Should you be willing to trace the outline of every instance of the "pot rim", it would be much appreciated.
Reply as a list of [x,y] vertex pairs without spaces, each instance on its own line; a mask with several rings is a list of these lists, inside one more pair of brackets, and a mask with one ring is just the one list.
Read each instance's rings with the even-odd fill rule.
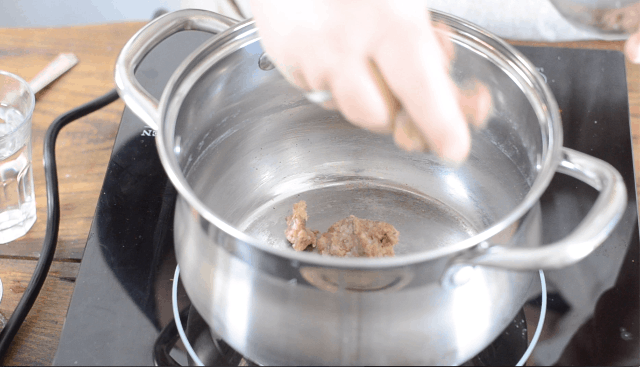
[[181,170],[173,150],[173,140],[177,115],[183,100],[195,81],[224,57],[260,40],[253,19],[241,22],[203,44],[188,56],[175,71],[167,83],[159,103],[159,117],[156,141],[159,156],[167,175],[182,197],[200,216],[227,234],[258,250],[289,260],[310,265],[360,269],[370,269],[391,268],[429,261],[451,255],[483,243],[509,226],[520,218],[535,204],[546,189],[554,175],[561,159],[562,141],[562,127],[560,115],[554,96],[544,80],[533,65],[516,49],[491,33],[462,19],[432,10],[432,21],[445,24],[452,39],[466,47],[474,49],[480,55],[491,60],[519,86],[530,102],[542,127],[550,132],[548,136],[543,135],[542,161],[538,167],[538,173],[524,199],[508,214],[480,233],[452,245],[427,251],[382,258],[339,258],[304,252],[288,251],[272,247],[221,219],[202,202],[191,188]]

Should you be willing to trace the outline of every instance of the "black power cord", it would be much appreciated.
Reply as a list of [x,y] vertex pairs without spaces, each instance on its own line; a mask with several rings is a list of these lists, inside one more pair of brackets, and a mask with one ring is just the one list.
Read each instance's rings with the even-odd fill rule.
[[[154,364],[156,366],[181,366],[170,354],[171,351],[180,338],[175,320],[173,318],[166,327],[161,332],[154,344],[153,352]],[[186,306],[179,314],[182,324],[186,324],[188,316],[190,310],[190,306]]]
[[106,106],[119,98],[116,90],[114,89],[105,95],[65,113],[54,120],[47,130],[44,142],[44,166],[46,182],[47,202],[47,226],[42,250],[32,277],[21,299],[12,315],[0,333],[0,361],[4,359],[10,345],[33,305],[41,289],[46,278],[53,259],[57,243],[60,218],[60,211],[57,172],[55,157],[55,145],[57,137],[62,128],[72,122]]

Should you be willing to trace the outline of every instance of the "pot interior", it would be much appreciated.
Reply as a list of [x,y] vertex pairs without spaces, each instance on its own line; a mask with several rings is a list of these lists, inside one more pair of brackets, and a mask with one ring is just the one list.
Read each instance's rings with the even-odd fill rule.
[[288,84],[276,70],[260,70],[258,61],[263,52],[256,35],[249,44],[229,53],[199,76],[180,103],[174,130],[165,133],[170,137],[176,160],[191,189],[212,213],[229,224],[286,254],[293,250],[284,235],[286,224],[285,217],[290,214],[294,203],[305,199],[308,209],[308,227],[323,232],[333,223],[352,214],[362,218],[385,221],[395,226],[400,233],[400,241],[396,248],[396,256],[434,250],[452,245],[486,230],[510,214],[530,193],[548,153],[549,137],[553,134],[550,122],[542,120],[521,77],[456,34],[451,33],[457,50],[451,74],[458,84],[475,79],[485,84],[492,94],[493,110],[485,128],[472,131],[472,149],[469,159],[459,167],[447,166],[430,153],[408,153],[395,146],[391,136],[376,135],[349,124],[337,113],[325,110],[307,101],[301,92]]

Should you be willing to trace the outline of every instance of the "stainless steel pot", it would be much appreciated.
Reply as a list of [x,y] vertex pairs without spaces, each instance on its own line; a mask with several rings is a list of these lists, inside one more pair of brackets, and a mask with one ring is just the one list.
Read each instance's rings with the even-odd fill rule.
[[[127,105],[148,124],[156,128],[158,152],[168,176],[179,192],[175,215],[175,247],[184,285],[192,302],[214,332],[251,360],[265,364],[460,364],[479,352],[499,334],[524,303],[536,270],[568,266],[587,256],[608,236],[623,212],[627,194],[620,175],[607,163],[562,146],[562,130],[557,104],[541,76],[521,54],[494,36],[462,20],[433,12],[434,21],[447,25],[457,53],[451,76],[460,84],[473,77],[489,87],[494,101],[492,117],[484,130],[474,131],[470,159],[459,168],[445,166],[432,155],[407,153],[396,148],[390,137],[372,134],[346,123],[340,115],[318,108],[267,65],[253,21],[238,23],[206,11],[186,10],[164,15],[140,30],[125,46],[116,64],[116,84]],[[350,214],[394,224],[401,234],[395,258],[335,258],[293,251],[284,238],[285,218],[297,200],[308,201],[310,228],[326,230],[331,223]],[[556,171],[573,176],[600,190],[600,196],[583,222],[566,238],[553,244],[541,245],[541,213],[538,200]],[[159,102],[143,89],[133,76],[137,64],[155,45],[175,32],[193,29],[219,34],[186,58],[168,82]]]

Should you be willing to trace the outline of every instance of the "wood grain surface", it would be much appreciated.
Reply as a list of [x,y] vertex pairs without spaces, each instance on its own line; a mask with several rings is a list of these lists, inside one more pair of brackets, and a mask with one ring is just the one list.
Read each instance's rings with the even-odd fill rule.
[[[59,115],[106,93],[114,87],[113,72],[117,55],[126,42],[144,23],[137,22],[50,29],[0,29],[0,69],[14,73],[28,81],[60,53],[72,52],[79,58],[79,63],[66,74],[36,95],[36,105],[32,120],[33,170],[38,220],[27,235],[7,245],[0,245],[0,278],[4,285],[4,295],[0,304],[1,321],[9,318],[29,281],[42,247],[46,225],[46,196],[43,162],[43,139],[48,126]],[[58,138],[56,150],[61,208],[61,217],[59,237],[54,264],[42,291],[5,360],[0,362],[4,365],[50,365],[54,356],[91,224],[124,105],[120,100],[71,124],[63,129]]]
[[[29,280],[40,252],[44,236],[46,217],[45,181],[42,160],[43,138],[48,125],[60,114],[102,95],[113,88],[113,68],[119,51],[125,43],[144,23],[136,22],[49,29],[0,29],[0,69],[18,74],[28,81],[59,53],[66,52],[76,53],[80,61],[78,65],[56,82],[38,94],[33,120],[33,171],[35,184],[38,220],[30,232],[22,238],[6,245],[0,245],[0,278],[4,284],[4,295],[0,304],[0,322],[11,315]],[[54,264],[41,294],[16,338],[8,355],[2,363],[10,365],[49,365],[53,359],[84,249],[124,104],[119,101],[74,123],[63,130],[58,139],[57,152],[61,207],[60,235]],[[635,65],[627,64],[627,71],[634,150],[640,145],[640,69]],[[550,44],[513,42],[524,45],[572,47],[622,50],[623,42],[585,42]],[[637,168],[640,156],[635,154],[635,165]]]

